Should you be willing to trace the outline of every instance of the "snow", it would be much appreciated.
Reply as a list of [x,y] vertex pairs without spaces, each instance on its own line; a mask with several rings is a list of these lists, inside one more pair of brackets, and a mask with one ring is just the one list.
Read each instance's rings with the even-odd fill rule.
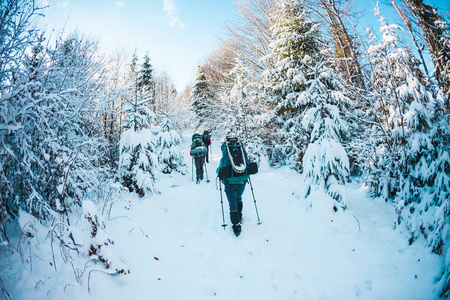
[[[443,258],[433,254],[425,247],[425,242],[419,240],[409,247],[406,233],[394,229],[396,215],[393,207],[381,200],[368,198],[366,188],[356,181],[346,185],[347,210],[335,213],[332,209],[334,201],[322,190],[314,191],[306,200],[303,176],[287,168],[272,169],[263,158],[258,173],[251,178],[257,206],[262,224],[257,226],[257,218],[250,186],[244,191],[244,219],[242,234],[238,238],[233,235],[229,219],[226,195],[222,192],[227,227],[223,230],[220,195],[213,178],[220,159],[220,141],[213,141],[211,159],[207,167],[211,183],[202,182],[198,185],[191,181],[191,176],[175,172],[161,177],[156,183],[161,193],[140,197],[124,192],[122,201],[112,206],[110,217],[103,216],[107,238],[97,237],[99,243],[110,239],[114,241],[114,247],[101,248],[114,264],[125,265],[131,272],[125,275],[110,275],[110,270],[86,272],[80,285],[75,281],[72,268],[67,264],[58,264],[58,272],[47,266],[45,283],[36,288],[37,276],[28,271],[16,275],[23,267],[13,268],[9,270],[17,280],[12,291],[15,299],[432,299],[437,297],[434,287],[435,276],[439,274]],[[96,208],[94,202],[83,201],[84,214],[98,215],[101,210]],[[32,222],[30,215],[21,214],[21,225]],[[80,225],[86,233],[90,232],[86,225]],[[186,160],[190,148],[186,146]],[[187,135],[184,140],[187,146],[189,139]],[[21,264],[20,259],[13,264]]]

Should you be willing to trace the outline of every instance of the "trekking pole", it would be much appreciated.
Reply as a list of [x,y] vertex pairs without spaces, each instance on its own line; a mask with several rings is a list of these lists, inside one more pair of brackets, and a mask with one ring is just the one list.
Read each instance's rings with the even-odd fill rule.
[[221,182],[219,179],[219,184],[220,194],[221,202],[222,212],[223,222],[222,226],[224,229],[225,231],[225,227],[228,225],[225,223],[224,213],[223,202],[222,193]]
[[252,184],[249,176],[249,182],[251,189],[254,201],[255,208],[258,220],[258,224],[257,222],[258,225],[262,224],[262,222],[260,220],[258,211],[256,201],[254,194],[254,193],[253,189]]
[[206,182],[209,183],[210,181],[208,177],[207,168],[206,164],[204,164],[206,175],[206,180],[207,178]]
[[191,165],[192,167],[192,173],[191,171],[192,175],[192,181],[194,181],[194,177],[193,170],[194,172],[193,166],[194,162],[194,158],[192,157]]

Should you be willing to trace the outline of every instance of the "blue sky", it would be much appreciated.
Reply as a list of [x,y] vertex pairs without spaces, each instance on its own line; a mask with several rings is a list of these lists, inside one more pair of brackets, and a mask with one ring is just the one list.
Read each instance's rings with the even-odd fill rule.
[[[55,29],[60,32],[65,24],[65,32],[68,33],[76,29],[81,33],[94,38],[98,38],[104,48],[109,49],[125,48],[131,52],[136,48],[140,59],[147,52],[156,71],[166,70],[172,77],[180,93],[186,85],[194,82],[197,65],[220,44],[220,35],[224,32],[225,22],[232,21],[235,16],[233,0],[42,0],[48,2],[49,6],[45,13],[44,22],[49,30]],[[373,7],[371,2],[376,3],[376,0],[356,0],[355,5],[366,8],[364,17],[365,25],[371,23],[377,27],[376,21],[373,17]],[[430,3],[442,9],[450,7],[450,0],[429,0]],[[381,5],[383,15],[387,12]],[[387,0],[379,2],[387,4]],[[390,24],[394,21],[389,19]]]
[[54,29],[60,32],[65,23],[65,33],[71,32],[76,29],[87,36],[99,39],[103,47],[107,49],[125,48],[132,52],[137,48],[140,59],[147,52],[156,71],[166,70],[173,78],[180,93],[187,83],[194,82],[197,65],[220,44],[220,34],[224,32],[224,25],[226,21],[234,19],[234,8],[232,0],[70,0],[48,0],[49,7],[46,11],[44,21],[48,30]]

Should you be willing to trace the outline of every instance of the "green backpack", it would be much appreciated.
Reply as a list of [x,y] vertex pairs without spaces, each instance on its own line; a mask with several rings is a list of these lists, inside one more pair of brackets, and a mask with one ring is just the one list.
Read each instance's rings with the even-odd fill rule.
[[200,134],[196,133],[192,136],[192,140],[191,153],[195,158],[199,158],[203,156],[204,156],[207,151],[207,149],[203,141],[202,142],[202,137]]

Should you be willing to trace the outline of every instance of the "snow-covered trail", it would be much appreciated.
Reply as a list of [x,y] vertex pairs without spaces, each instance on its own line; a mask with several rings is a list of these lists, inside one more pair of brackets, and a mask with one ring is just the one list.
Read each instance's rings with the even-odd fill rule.
[[325,205],[320,205],[320,194],[312,197],[313,207],[308,209],[308,201],[302,197],[302,177],[289,169],[272,169],[263,164],[258,174],[251,178],[262,223],[258,225],[251,190],[248,184],[244,196],[244,222],[241,236],[237,238],[233,235],[230,224],[226,197],[223,192],[224,209],[227,228],[223,230],[220,196],[215,184],[215,172],[220,158],[217,144],[214,144],[212,160],[207,166],[210,183],[203,182],[198,185],[191,181],[191,175],[164,177],[157,183],[162,194],[132,200],[129,211],[115,205],[110,220],[107,224],[107,232],[113,239],[118,253],[131,270],[131,274],[105,279],[106,275],[93,273],[90,282],[92,299],[337,299],[431,299],[433,295],[433,280],[439,269],[440,257],[430,254],[419,242],[409,247],[405,236],[393,229],[394,213],[384,203],[368,199],[365,191],[360,184],[348,184],[348,209],[346,213],[334,213]]

